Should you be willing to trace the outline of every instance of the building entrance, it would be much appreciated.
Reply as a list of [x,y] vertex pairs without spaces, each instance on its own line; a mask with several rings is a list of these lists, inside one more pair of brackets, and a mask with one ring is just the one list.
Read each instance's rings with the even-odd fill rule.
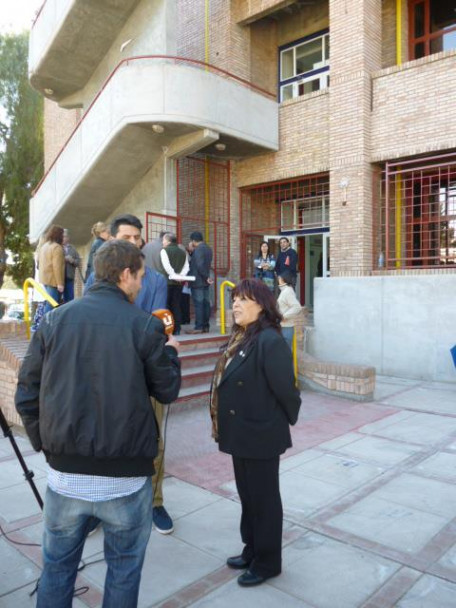
[[313,310],[314,304],[314,279],[320,277],[329,277],[329,264],[330,248],[329,233],[322,233],[318,234],[311,234],[297,237],[297,244],[299,272],[298,280],[299,286],[299,292],[298,296],[302,305],[307,306],[309,310]]

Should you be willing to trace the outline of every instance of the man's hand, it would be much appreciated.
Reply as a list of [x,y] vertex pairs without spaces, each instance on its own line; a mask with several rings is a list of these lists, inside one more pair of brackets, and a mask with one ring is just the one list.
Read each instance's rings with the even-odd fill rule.
[[208,278],[207,281],[208,284],[211,285],[215,282],[214,281],[212,278]]
[[166,345],[174,347],[177,351],[179,354],[180,348],[180,344],[176,338],[172,335],[169,335],[168,338]]
[[62,285],[57,285],[57,289],[59,293],[63,293],[64,291],[64,286]]

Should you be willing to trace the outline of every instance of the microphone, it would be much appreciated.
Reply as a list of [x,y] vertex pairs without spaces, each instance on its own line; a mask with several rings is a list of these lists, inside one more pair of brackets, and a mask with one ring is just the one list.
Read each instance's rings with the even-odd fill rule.
[[161,320],[164,326],[164,330],[166,335],[172,335],[174,331],[175,326],[174,319],[173,315],[170,310],[166,309],[159,309],[152,312],[152,315]]

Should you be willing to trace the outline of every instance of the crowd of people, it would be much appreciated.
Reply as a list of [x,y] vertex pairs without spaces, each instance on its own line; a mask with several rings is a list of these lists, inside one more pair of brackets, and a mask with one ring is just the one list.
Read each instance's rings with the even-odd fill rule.
[[[143,244],[141,220],[132,214],[116,216],[109,227],[100,221],[92,227],[93,241],[84,278],[84,297],[74,299],[74,282],[78,272],[82,279],[81,258],[70,242],[69,232],[53,224],[37,247],[36,262],[40,281],[57,304],[66,304],[55,308],[45,301],[42,319],[37,325],[18,379],[15,403],[33,447],[44,452],[50,468],[44,510],[43,571],[38,590],[38,606],[70,607],[77,570],[87,534],[102,525],[105,537],[106,576],[104,606],[136,606],[145,551],[153,525],[162,534],[171,534],[175,525],[164,505],[163,486],[165,463],[163,432],[164,406],[176,400],[181,383],[178,336],[189,319],[189,292],[193,301],[195,324],[187,333],[200,334],[210,331],[210,299],[212,250],[199,231],[193,231],[186,249],[172,232],[162,231],[151,243]],[[258,585],[280,574],[283,514],[279,485],[279,458],[291,445],[290,426],[297,421],[301,400],[295,381],[291,349],[294,319],[302,312],[296,294],[297,256],[286,237],[282,237],[277,259],[270,253],[268,242],[263,242],[254,263],[254,278],[241,280],[232,292],[234,325],[214,370],[210,396],[212,435],[220,451],[230,455],[242,508],[240,528],[243,549],[227,561],[228,567],[243,570],[237,581],[243,587]],[[174,318],[174,335],[168,335],[154,313],[169,308]],[[73,356],[68,356],[67,345],[71,343]]]

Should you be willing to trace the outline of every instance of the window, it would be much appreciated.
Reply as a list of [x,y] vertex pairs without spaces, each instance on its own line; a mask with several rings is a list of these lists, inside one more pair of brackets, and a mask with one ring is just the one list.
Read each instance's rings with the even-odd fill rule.
[[456,156],[448,154],[442,156],[399,162],[387,163],[381,186],[381,201],[379,222],[381,227],[379,243],[376,253],[377,259],[382,255],[386,268],[426,268],[456,266]]
[[279,48],[279,61],[280,75],[279,98],[280,102],[300,96],[304,94],[326,88],[329,84],[329,63],[330,47],[328,30],[311,35],[308,37]]
[[308,230],[320,228],[329,228],[329,192],[320,194],[312,193],[300,199],[294,200],[281,201],[281,232],[304,230]]
[[456,48],[456,10],[454,2],[437,0],[409,0],[410,55],[410,59],[416,59],[443,51]]

